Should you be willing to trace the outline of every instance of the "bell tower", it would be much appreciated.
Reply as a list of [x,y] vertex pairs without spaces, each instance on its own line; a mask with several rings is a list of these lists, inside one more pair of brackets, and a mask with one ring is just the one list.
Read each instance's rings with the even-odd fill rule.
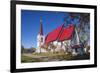
[[43,28],[42,23],[42,19],[40,17],[40,27],[39,34],[37,36],[37,53],[41,53],[42,51],[42,47],[41,47],[44,43],[45,39],[44,41],[45,38],[43,34]]

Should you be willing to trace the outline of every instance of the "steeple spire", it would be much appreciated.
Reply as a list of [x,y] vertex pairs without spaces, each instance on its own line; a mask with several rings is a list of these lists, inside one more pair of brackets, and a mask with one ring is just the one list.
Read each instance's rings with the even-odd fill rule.
[[40,30],[39,34],[42,35],[43,35],[43,31],[42,22],[42,18],[40,18]]

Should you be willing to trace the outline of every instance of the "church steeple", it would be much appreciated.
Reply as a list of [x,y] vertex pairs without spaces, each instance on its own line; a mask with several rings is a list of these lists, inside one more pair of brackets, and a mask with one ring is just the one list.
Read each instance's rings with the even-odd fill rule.
[[42,18],[40,18],[40,30],[39,34],[42,35],[43,35],[43,31],[42,22]]
[[36,49],[37,53],[41,53],[42,51],[42,47],[40,47],[44,44],[45,38],[45,36],[43,34],[43,30],[42,23],[42,19],[40,17],[40,25],[39,34],[37,36],[37,51]]

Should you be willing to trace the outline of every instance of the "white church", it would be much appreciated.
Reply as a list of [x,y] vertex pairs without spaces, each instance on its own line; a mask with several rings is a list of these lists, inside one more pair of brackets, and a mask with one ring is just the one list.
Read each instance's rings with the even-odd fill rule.
[[[66,52],[67,53],[68,52],[72,52],[73,55],[82,54],[83,54],[84,51],[81,50],[79,46],[80,46],[79,37],[78,33],[77,32],[76,27],[75,29],[73,25],[66,28],[64,27],[63,26],[60,30],[59,27],[53,31],[49,33],[49,34],[53,35],[51,33],[53,32],[55,36],[59,36],[58,35],[58,34],[55,34],[55,30],[57,33],[59,30],[59,35],[60,34],[61,34],[61,38],[58,39],[62,41],[55,40],[46,43],[52,44],[51,43],[56,46],[55,51],[59,51],[60,52],[62,50]],[[42,21],[40,18],[40,30],[38,35],[37,36],[37,46],[36,53],[38,53],[49,52],[47,50],[42,47],[45,43],[48,38],[50,39],[52,37],[46,37],[48,36],[45,37],[43,33]],[[52,53],[54,51],[52,47],[49,45],[48,48]],[[73,27],[73,31],[70,32],[72,33],[69,33],[70,29],[69,31],[70,28],[72,31],[71,27],[72,28]],[[76,49],[76,48],[79,48],[77,52]],[[74,32],[74,36],[73,38],[73,34]],[[63,30],[63,31],[61,30],[62,28]],[[59,37],[55,38],[57,39]],[[65,33],[67,34],[62,34]],[[70,35],[69,37],[67,36]],[[62,33],[60,33],[61,32],[62,31]],[[63,39],[65,40],[62,40]]]

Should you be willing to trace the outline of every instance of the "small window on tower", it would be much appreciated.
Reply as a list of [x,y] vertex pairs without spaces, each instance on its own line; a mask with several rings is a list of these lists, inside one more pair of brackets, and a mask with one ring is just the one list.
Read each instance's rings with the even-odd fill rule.
[[41,38],[41,42],[43,42],[43,38]]

